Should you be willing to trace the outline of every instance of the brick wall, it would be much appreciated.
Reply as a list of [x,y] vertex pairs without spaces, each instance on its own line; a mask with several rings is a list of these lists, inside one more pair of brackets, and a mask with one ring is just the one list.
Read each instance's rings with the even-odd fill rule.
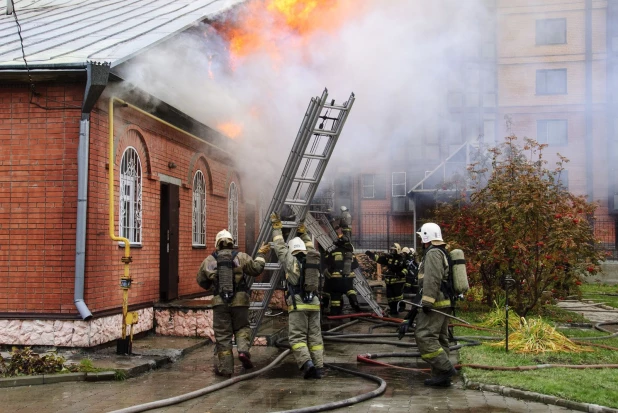
[[[56,110],[45,110],[28,103],[28,87],[0,85],[0,252],[0,312],[76,314],[73,298],[74,291],[75,233],[77,195],[77,153],[83,84],[36,85],[41,96],[35,100]],[[130,249],[133,260],[129,270],[134,282],[130,292],[129,304],[148,304],[159,300],[159,267],[160,173],[180,180],[179,295],[184,296],[202,292],[194,280],[200,263],[213,250],[215,233],[228,226],[228,186],[233,180],[239,190],[239,243],[242,250],[245,243],[243,193],[242,182],[227,159],[216,150],[130,108],[115,108],[115,233],[118,234],[118,186],[120,157],[128,145],[136,148],[141,160],[143,172],[143,230],[142,247]],[[91,123],[85,281],[85,301],[92,312],[121,308],[122,300],[119,279],[124,269],[120,259],[125,251],[109,237],[108,210],[108,131],[107,102],[102,99],[92,113]],[[205,174],[207,190],[207,230],[206,249],[192,248],[192,195],[193,177],[198,168]],[[178,166],[174,170],[167,167],[171,160]]]
[[56,108],[73,105],[78,108],[47,110],[29,104],[28,86],[0,85],[0,312],[36,312],[74,313],[73,296],[75,252],[75,231],[77,192],[77,170],[76,157],[79,133],[80,110],[83,93],[83,85],[75,84],[53,85],[37,84],[37,91],[41,96],[34,99],[44,105]]

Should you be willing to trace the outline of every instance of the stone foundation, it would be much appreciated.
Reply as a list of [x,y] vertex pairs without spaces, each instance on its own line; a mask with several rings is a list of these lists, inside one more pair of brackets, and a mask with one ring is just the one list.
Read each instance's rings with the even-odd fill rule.
[[[91,321],[75,320],[0,320],[0,344],[7,345],[40,346],[73,347],[79,347],[83,348],[92,347],[121,338],[122,314],[98,318]],[[153,308],[145,308],[137,311],[139,315],[139,322],[134,326],[133,334],[151,330],[153,326]]]

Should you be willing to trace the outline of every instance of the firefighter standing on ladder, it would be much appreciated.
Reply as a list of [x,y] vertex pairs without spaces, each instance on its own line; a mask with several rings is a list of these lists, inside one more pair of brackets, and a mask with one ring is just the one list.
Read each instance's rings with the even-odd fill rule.
[[343,295],[347,296],[351,306],[357,312],[361,311],[353,282],[355,275],[354,270],[360,266],[353,253],[353,248],[346,235],[341,235],[334,243],[337,248],[325,254],[325,260],[326,268],[324,272],[325,282],[324,290],[325,292],[325,313],[332,315],[339,315],[343,313]]
[[202,262],[197,275],[197,282],[202,288],[207,289],[214,287],[214,296],[212,301],[213,311],[213,328],[216,341],[215,351],[217,358],[214,370],[217,375],[231,377],[233,373],[232,337],[235,337],[239,359],[246,370],[253,367],[249,351],[251,334],[248,317],[248,312],[250,301],[248,290],[244,280],[244,274],[254,277],[261,274],[265,265],[265,258],[270,249],[268,244],[261,247],[255,260],[245,253],[234,250],[234,241],[232,235],[225,229],[216,234],[215,243],[216,250]]
[[315,249],[306,231],[304,224],[300,224],[297,230],[298,237],[293,238],[286,246],[282,233],[282,224],[278,213],[272,213],[270,217],[273,229],[273,235],[274,249],[285,272],[287,286],[286,299],[289,314],[288,323],[288,340],[297,364],[305,379],[314,378],[321,379],[324,374],[323,354],[324,350],[320,322],[320,302],[318,294],[320,259],[320,255]]

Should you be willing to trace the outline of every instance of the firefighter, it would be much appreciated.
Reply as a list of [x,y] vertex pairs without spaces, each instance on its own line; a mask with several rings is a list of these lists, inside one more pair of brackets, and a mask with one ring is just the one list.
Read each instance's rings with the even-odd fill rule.
[[416,252],[414,248],[402,247],[402,255],[404,260],[405,266],[407,270],[406,279],[403,292],[410,294],[416,294],[418,291],[418,265],[416,261]]
[[452,301],[455,297],[450,297],[451,293],[449,287],[449,267],[447,255],[440,227],[434,223],[425,223],[417,233],[420,237],[425,253],[419,268],[419,286],[422,297],[421,301],[422,309],[416,317],[415,339],[422,359],[430,365],[432,377],[423,381],[426,386],[447,387],[451,385],[451,377],[458,374],[449,359],[448,320],[447,316],[431,311],[435,309],[447,314],[451,314]]
[[362,311],[358,303],[357,294],[354,288],[354,279],[355,275],[354,270],[359,267],[358,261],[353,253],[353,248],[348,239],[345,235],[341,235],[335,242],[335,249],[325,255],[325,262],[326,268],[324,272],[325,282],[324,289],[328,304],[325,313],[333,315],[339,315],[343,313],[343,295],[347,296],[350,304],[356,313]]
[[386,272],[383,274],[386,286],[386,294],[389,307],[389,316],[396,317],[400,311],[405,311],[405,303],[399,303],[403,298],[403,289],[408,271],[405,265],[404,259],[401,253],[401,247],[398,243],[394,243],[389,250],[388,254],[382,255],[370,251],[366,251],[367,256],[379,264],[386,266]]
[[305,379],[315,378],[320,380],[324,374],[323,354],[324,350],[321,332],[320,319],[319,281],[320,255],[315,249],[306,231],[304,224],[300,224],[297,229],[298,236],[289,241],[287,246],[282,235],[282,224],[278,213],[272,213],[271,218],[274,247],[279,261],[284,268],[287,286],[286,299],[289,314],[288,321],[288,338],[295,360]]
[[231,377],[233,372],[232,338],[235,337],[239,359],[245,369],[253,368],[249,351],[251,334],[249,325],[248,314],[250,299],[244,275],[254,277],[260,275],[264,269],[266,254],[271,250],[267,243],[258,250],[258,255],[254,261],[248,254],[234,250],[234,242],[231,233],[224,229],[217,234],[215,240],[215,246],[216,250],[203,261],[198,271],[197,282],[201,287],[208,290],[214,286],[214,296],[212,300],[213,312],[213,328],[216,341],[215,351],[217,358],[214,370],[215,374],[226,377]]
[[346,206],[340,206],[341,214],[339,221],[339,229],[341,227],[342,235],[347,237],[350,243],[352,239],[351,233],[352,229],[351,230],[352,224],[352,217]]

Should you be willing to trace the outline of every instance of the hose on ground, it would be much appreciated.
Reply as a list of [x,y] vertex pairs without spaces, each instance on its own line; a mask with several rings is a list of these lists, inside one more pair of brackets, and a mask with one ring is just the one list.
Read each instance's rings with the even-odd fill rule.
[[291,350],[288,349],[280,354],[280,355],[267,366],[254,372],[234,377],[224,381],[187,393],[177,396],[133,406],[127,408],[116,410],[109,413],[136,413],[177,404],[188,400],[208,394],[215,391],[229,386],[236,383],[253,378],[273,368],[286,357],[291,354]]

